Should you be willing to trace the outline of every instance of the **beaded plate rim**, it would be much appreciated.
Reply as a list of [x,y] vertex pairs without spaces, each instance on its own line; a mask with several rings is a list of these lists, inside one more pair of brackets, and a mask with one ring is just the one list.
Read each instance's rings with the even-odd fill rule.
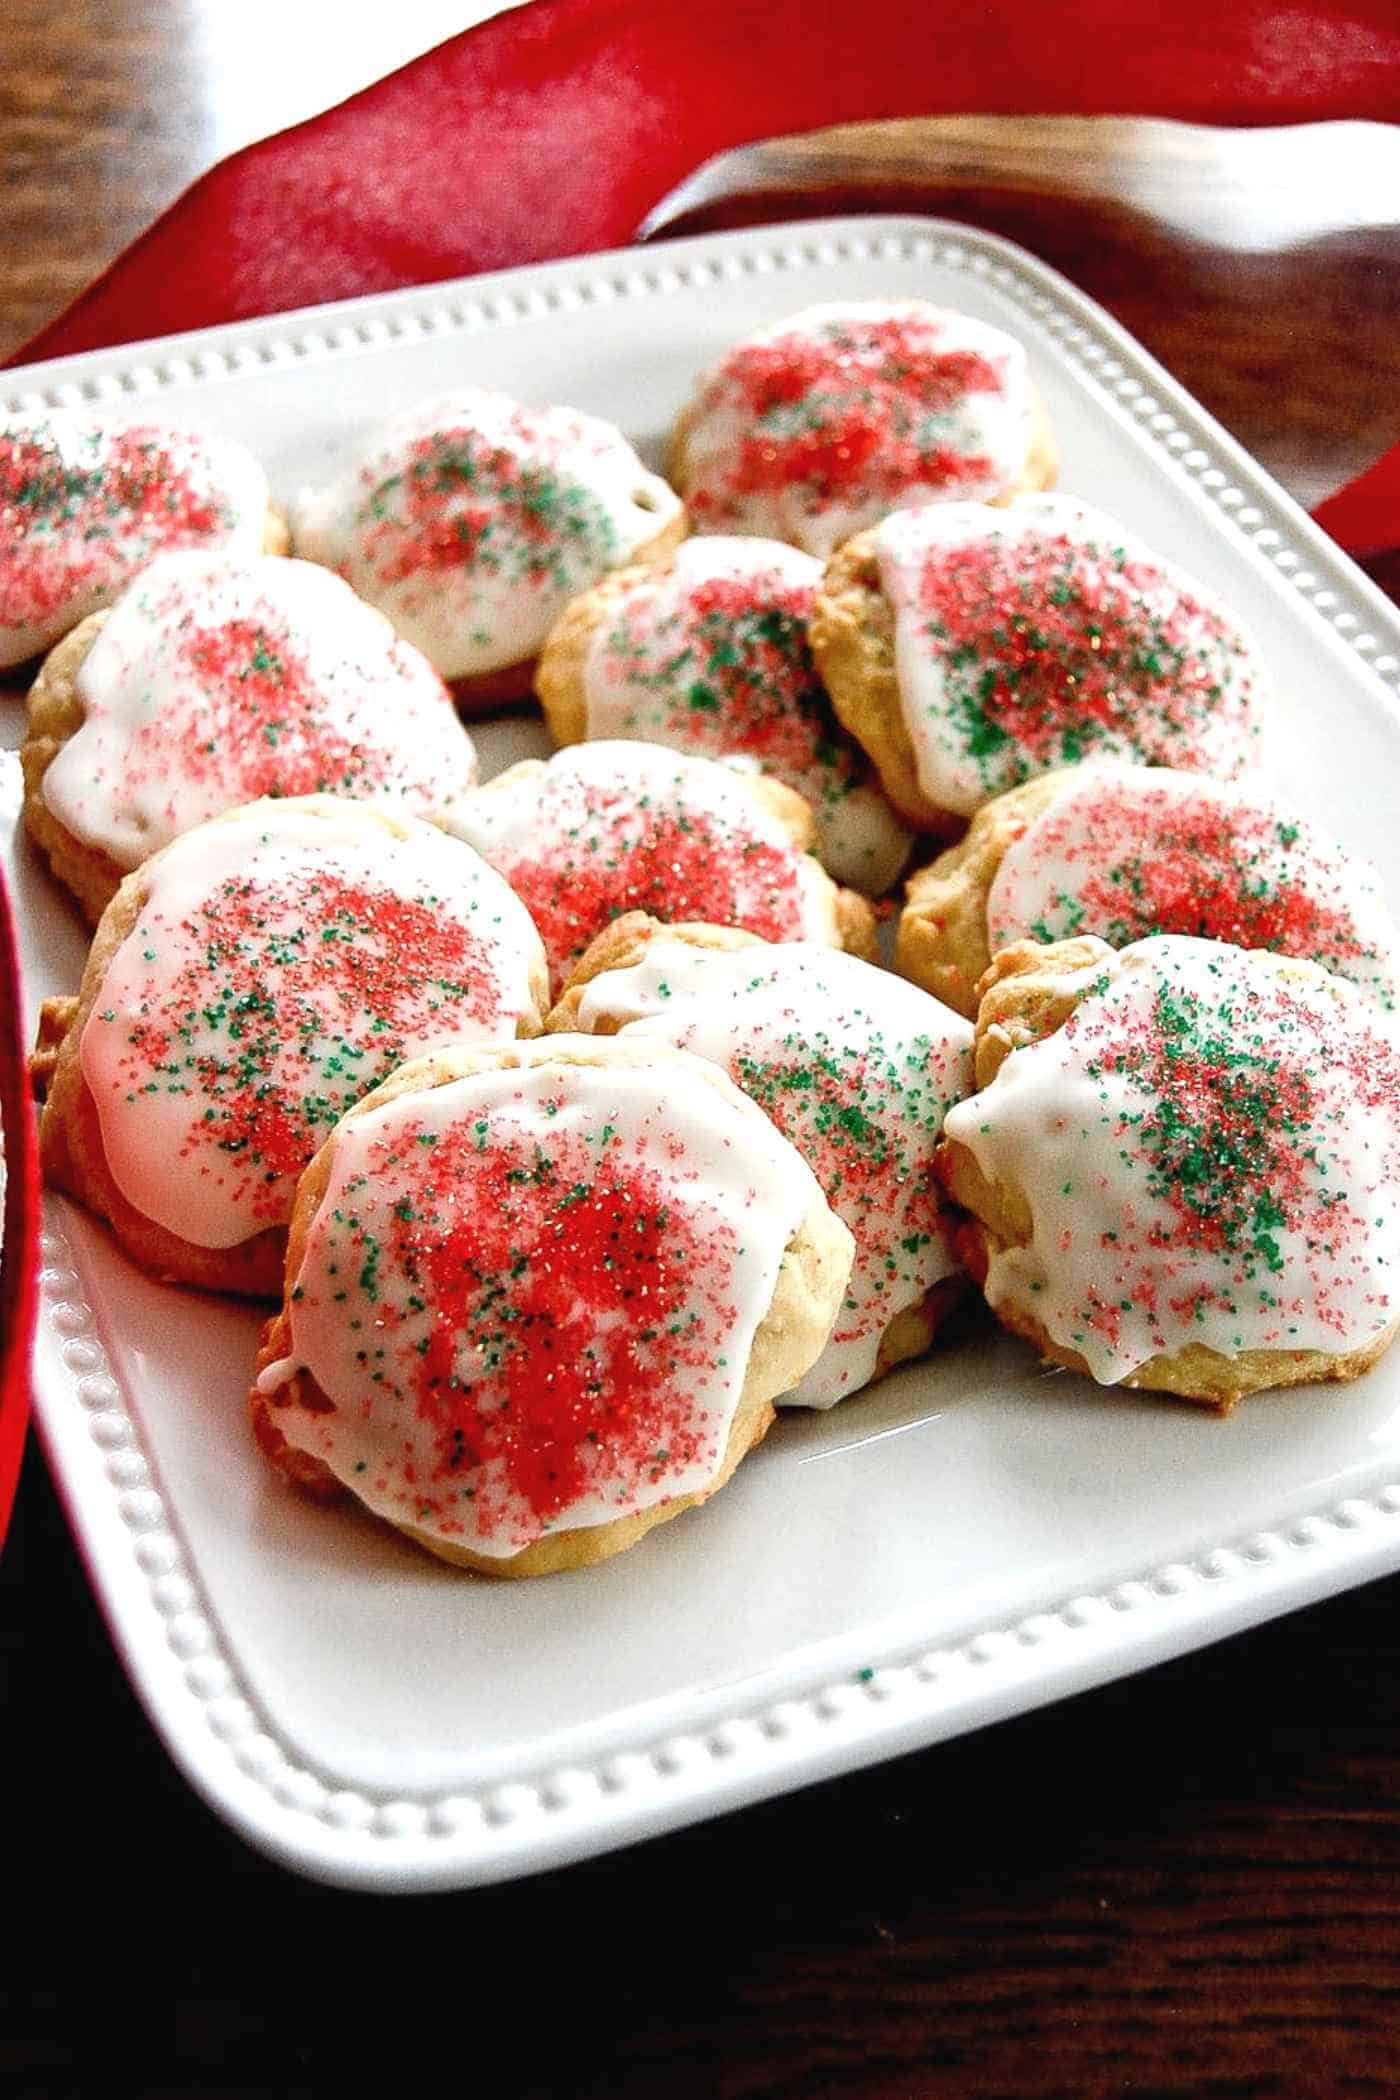
[[[906,1643],[863,1668],[807,1682],[776,1703],[744,1703],[701,1731],[649,1735],[587,1763],[523,1766],[514,1778],[469,1791],[369,1793],[298,1755],[251,1692],[212,1610],[109,1361],[66,1229],[63,1199],[47,1198],[40,1281],[41,1317],[36,1347],[36,1417],[127,1669],[168,1747],[200,1794],[260,1849],[313,1877],[354,1887],[403,1890],[466,1887],[556,1866],[1026,1711],[1400,1567],[1400,1480],[1380,1480],[1364,1494],[1328,1498],[1275,1528],[1227,1539],[1189,1558],[1143,1567],[1099,1590],[1067,1596],[1024,1618],[971,1627],[962,1639],[930,1650]],[[904,215],[756,228],[363,299],[30,367],[7,375],[6,411],[115,404],[292,364],[312,363],[760,274],[897,258],[987,278],[1022,310],[1025,328],[1086,373],[1210,502],[1225,527],[1274,568],[1400,707],[1400,614],[1319,529],[1109,316],[1049,267],[1002,238],[932,219]],[[98,1468],[104,1492],[80,1498],[73,1471]]]

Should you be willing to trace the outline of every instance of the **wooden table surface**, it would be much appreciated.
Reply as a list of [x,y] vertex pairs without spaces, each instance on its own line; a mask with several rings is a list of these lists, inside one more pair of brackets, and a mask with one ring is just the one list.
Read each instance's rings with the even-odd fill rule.
[[[0,1581],[10,1839],[3,1885],[15,1935],[4,1969],[0,2086],[17,2093],[302,2094],[392,2079],[441,2090],[442,2074],[510,2096],[1031,2096],[1385,2094],[1396,2090],[1394,1990],[1400,1934],[1400,1579],[1379,1583],[1153,1672],[955,1743],[584,1866],[497,1891],[394,1902],[305,1885],[255,1857],[198,1804],[156,1743],[116,1664],[37,1454],[32,1450]],[[659,229],[855,205],[942,210],[1020,237],[1120,312],[1309,501],[1400,432],[1400,186],[1390,134],[1267,153],[1162,127],[1052,128],[966,123],[805,142],[743,157],[662,208]],[[218,149],[267,127],[256,70],[231,56],[230,17],[257,35],[296,10],[154,0],[10,0],[0,38],[0,149],[8,237],[0,265],[0,347],[15,344],[69,296]],[[450,28],[463,9],[426,10],[400,27],[347,5],[337,34],[340,92]],[[275,122],[316,106],[312,91],[279,80]]]

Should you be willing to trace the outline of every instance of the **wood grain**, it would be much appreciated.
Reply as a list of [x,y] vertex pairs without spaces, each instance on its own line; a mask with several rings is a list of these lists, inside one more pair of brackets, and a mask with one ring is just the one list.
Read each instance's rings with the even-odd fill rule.
[[6,243],[0,287],[0,356],[6,353],[65,304],[207,163],[188,38],[171,38],[161,10],[136,0],[79,0],[63,8],[10,0],[0,41],[0,138],[3,148]]
[[[0,1657],[8,1802],[4,1881],[13,1926],[0,2029],[0,2084],[17,2094],[287,2095],[486,2083],[497,2094],[588,2100],[1085,2099],[1122,2094],[1239,2100],[1394,2092],[1394,1985],[1400,1953],[1400,1579],[1385,1581],[1151,1673],[987,1732],[589,1865],[505,1889],[394,1904],[295,1882],[211,1818],[157,1745],[122,1676],[33,1448],[10,1545],[0,1562]],[[1387,441],[1397,418],[1395,196],[1377,176],[1330,186],[1364,222],[1318,230],[1319,180],[1205,162],[1181,138],[978,124],[853,144],[880,164],[860,179],[828,141],[776,151],[736,198],[730,174],[658,216],[664,230],[730,211],[932,208],[1013,234],[1107,298],[1307,497]],[[0,336],[11,343],[51,313],[199,168],[212,137],[196,7],[155,0],[10,0],[0,32],[0,135],[8,242],[0,267]],[[1275,254],[1242,246],[1252,186],[1273,211],[1290,186],[1306,239]],[[1185,193],[1215,214],[1186,228]]]
[[388,8],[378,0],[64,0],[5,0],[0,10],[0,178],[3,182],[5,248],[0,277],[0,357],[6,356],[58,312],[213,161],[277,128],[313,115],[457,31],[499,10],[501,0],[414,0],[410,7]]
[[1061,270],[1115,314],[1308,507],[1400,439],[1400,126],[1330,124],[1241,132],[1154,121],[1041,117],[1024,119],[931,119],[848,126],[744,148],[706,165],[651,212],[645,229],[651,237],[846,210],[932,213],[1006,235]]
[[1238,2100],[1393,2092],[1394,1977],[1400,1954],[1400,1684],[1396,1629],[1400,1584],[1388,1581],[1134,1679],[961,1741],[587,1865],[495,1891],[398,1903],[314,1888],[259,1860],[203,1810],[157,1748],[121,1677],[46,1484],[34,1464],[0,1576],[0,1653],[23,1730],[11,1733],[11,1891],[24,1897],[25,1952],[11,1959],[30,1996],[6,2020],[0,2055],[12,2091],[92,2093],[123,2065],[157,2093],[314,2093],[401,2076],[404,2051],[461,2056],[500,2093],[574,2100],[812,2100],[825,2095],[907,2100],[939,2095],[1064,2100],[1123,2093]]

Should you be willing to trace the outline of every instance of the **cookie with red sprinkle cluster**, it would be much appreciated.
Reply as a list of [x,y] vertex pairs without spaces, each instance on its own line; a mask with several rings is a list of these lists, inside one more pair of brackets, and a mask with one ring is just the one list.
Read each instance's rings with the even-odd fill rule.
[[971,1089],[971,1029],[966,1021],[911,985],[852,955],[806,943],[768,945],[740,932],[707,926],[665,926],[640,914],[625,917],[599,937],[582,958],[546,1027],[669,1042],[718,1063],[800,1151],[856,1243],[855,1263],[828,1345],[786,1402],[828,1408],[931,1346],[943,1321],[962,1299],[966,1280],[951,1243],[946,1209],[932,1166],[946,1111]]
[[1017,491],[1046,487],[1055,480],[1056,452],[1019,343],[993,326],[915,299],[832,302],[803,310],[742,340],[702,376],[676,430],[673,471],[698,533],[741,534],[786,540],[820,558],[897,507],[961,498],[1000,503]]
[[1169,770],[1103,763],[1041,775],[989,803],[975,816],[964,839],[910,879],[899,928],[897,963],[902,972],[964,1013],[976,1014],[976,986],[995,952],[1025,938],[1048,942],[1094,933],[1116,948],[1153,934],[1179,933],[1302,957],[1350,980],[1387,1011],[1396,1009],[1400,933],[1386,908],[1375,871],[1262,789]]
[[499,1042],[539,1032],[547,988],[543,949],[522,905],[480,857],[433,826],[324,796],[253,804],[186,834],[127,879],[98,926],[78,997],[46,1002],[34,1067],[44,1104],[40,1150],[46,1179],[110,1221],[118,1241],[144,1268],[167,1279],[275,1296],[293,1197],[300,1174],[343,1113],[399,1064],[445,1041]]
[[485,1574],[533,1577],[607,1558],[720,1488],[773,1421],[772,1398],[797,1382],[824,1345],[851,1266],[851,1243],[797,1152],[717,1067],[666,1045],[559,1036],[507,1049],[455,1049],[410,1063],[342,1120],[301,1183],[288,1248],[284,1307],[265,1333],[252,1400],[255,1429],[267,1454],[314,1494],[350,1493],[433,1554]]
[[998,1318],[1053,1360],[1106,1383],[1166,1391],[1226,1412],[1241,1396],[1273,1386],[1352,1379],[1376,1361],[1400,1325],[1400,1030],[1352,985],[1303,960],[1168,934],[1115,951],[1094,937],[1003,950],[983,982],[974,1049],[979,1093],[949,1113],[939,1165],[947,1188],[970,1214],[964,1248]]
[[1106,515],[1069,497],[1039,494],[1002,509],[963,502],[896,513],[843,547],[828,565],[809,629],[816,663],[843,723],[872,757],[890,800],[911,825],[954,837],[982,804],[1035,775],[1099,756],[1232,777],[1257,760],[1270,681],[1249,635],[1206,589]]
[[711,756],[741,753],[804,796],[814,810],[820,859],[834,877],[874,896],[890,888],[906,858],[912,841],[873,779],[869,761],[837,723],[812,661],[806,633],[821,564],[788,545],[756,538],[716,537],[686,540],[668,559],[619,571],[573,601],[556,624],[541,656],[535,683],[552,733],[560,745],[604,737],[637,739]]
[[809,850],[815,834],[810,809],[797,794],[767,775],[648,744],[603,740],[569,747],[547,762],[524,760],[450,806],[441,820],[500,871],[529,909],[544,942],[556,986],[599,932],[625,912],[640,910],[661,918],[738,926],[771,941],[810,940],[873,955],[874,917],[866,900],[835,885]]
[[95,923],[125,875],[168,841],[222,811],[261,797],[330,793],[424,816],[476,781],[476,754],[445,687],[426,660],[330,572],[298,560],[180,553],[156,560],[109,612],[94,615],[50,653],[30,694],[23,752],[26,827]]
[[529,694],[537,654],[565,603],[613,569],[666,552],[686,533],[685,513],[675,492],[648,470],[615,425],[566,407],[530,407],[490,388],[467,388],[418,405],[367,438],[343,472],[322,488],[306,490],[295,509],[296,552],[336,569],[366,601],[380,608],[454,686],[460,700],[476,707]]
[[177,548],[284,553],[288,543],[286,525],[271,506],[267,476],[252,455],[233,439],[170,429],[148,421],[98,423],[60,414],[22,414],[0,422],[0,669],[21,664],[49,647],[88,616],[111,603],[156,555]]

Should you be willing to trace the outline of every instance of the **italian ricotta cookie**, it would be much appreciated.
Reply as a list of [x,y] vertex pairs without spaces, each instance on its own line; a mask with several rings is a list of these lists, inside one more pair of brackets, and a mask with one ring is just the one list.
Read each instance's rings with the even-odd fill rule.
[[314,1493],[343,1487],[430,1552],[485,1574],[537,1576],[607,1558],[720,1487],[772,1422],[772,1397],[798,1382],[821,1349],[841,1301],[852,1245],[798,1154],[717,1068],[668,1046],[561,1036],[502,1050],[457,1049],[409,1064],[342,1121],[301,1182],[289,1245],[284,1308],[267,1330],[252,1402],[263,1448]]
[[993,326],[916,300],[871,300],[816,305],[742,340],[701,378],[676,430],[674,475],[698,532],[749,534],[787,540],[820,558],[894,509],[960,497],[994,503],[1053,483],[1057,464],[1053,439],[1032,387],[1023,346]]
[[1263,791],[1187,773],[1106,763],[1042,774],[986,804],[973,819],[965,838],[911,878],[899,928],[897,963],[903,973],[963,1013],[976,1014],[978,983],[995,952],[1027,937],[1049,943],[1088,932],[1119,948],[1152,934],[1178,933],[1304,957],[1351,981],[1384,1008],[1395,1009],[1400,935],[1386,908],[1376,872]]
[[307,562],[185,553],[160,557],[108,613],[94,615],[50,653],[29,696],[27,737],[22,749],[27,828],[93,923],[126,874],[177,835],[227,809],[261,797],[329,792],[423,816],[476,782],[476,755],[445,687],[426,660],[339,579]]
[[912,840],[873,780],[868,760],[838,726],[813,664],[805,633],[821,565],[813,558],[778,542],[736,537],[688,539],[665,561],[630,568],[605,579],[566,608],[542,652],[535,683],[551,732],[560,745],[596,738],[638,739],[707,755],[744,754],[804,796],[814,809],[819,857],[834,877],[874,896],[891,887],[908,855]]
[[530,408],[493,389],[467,388],[408,410],[370,437],[352,463],[328,485],[302,494],[294,519],[296,551],[336,570],[425,654],[464,700],[484,705],[529,694],[537,655],[565,603],[614,568],[667,551],[685,534],[685,513],[672,488],[646,469],[622,434],[606,421],[565,407]]
[[802,943],[771,947],[737,931],[701,926],[666,927],[637,914],[620,920],[589,947],[546,1026],[634,1040],[664,1040],[720,1064],[807,1160],[835,1215],[852,1231],[855,1262],[828,1346],[784,1402],[826,1409],[930,1346],[943,1319],[962,1298],[967,1280],[953,1251],[945,1206],[932,1166],[946,1111],[971,1090],[971,1026],[914,987],[853,956]]
[[809,850],[814,837],[811,812],[800,796],[768,776],[646,744],[603,740],[571,747],[548,761],[523,760],[445,810],[441,821],[499,870],[526,905],[540,931],[556,985],[599,932],[625,912],[639,910],[663,918],[739,926],[770,941],[809,940],[874,956],[874,917],[866,900],[833,884]]
[[538,1032],[547,990],[543,951],[526,912],[499,877],[465,846],[428,824],[326,797],[256,803],[196,829],[158,854],[125,882],[98,928],[78,999],[47,1003],[35,1066],[45,1103],[40,1146],[46,1178],[110,1221],[117,1238],[141,1265],[162,1278],[276,1297],[296,1181],[340,1115],[404,1060],[445,1041],[498,1042]]
[[984,983],[974,1051],[980,1093],[948,1114],[940,1167],[951,1194],[973,1214],[966,1249],[997,1317],[1055,1361],[1107,1383],[1162,1390],[1226,1411],[1242,1396],[1268,1387],[1357,1377],[1383,1352],[1396,1331],[1400,1224],[1394,1198],[1400,1170],[1400,1035],[1353,986],[1304,961],[1182,936],[1158,936],[1116,952],[1091,936],[1043,947],[1024,942],[1001,953]]
[[23,663],[49,647],[89,615],[110,604],[155,556],[170,549],[196,547],[242,553],[285,553],[289,541],[285,523],[271,506],[267,475],[249,452],[232,439],[172,430],[147,421],[102,424],[60,414],[20,414],[0,422],[0,669]]
[[951,837],[983,803],[1037,774],[1096,756],[1233,777],[1257,756],[1268,677],[1252,641],[1207,591],[1104,514],[1065,496],[1031,496],[1004,510],[960,503],[897,513],[839,550],[818,589],[810,633],[817,665],[843,723],[872,756],[892,804],[914,826]]

